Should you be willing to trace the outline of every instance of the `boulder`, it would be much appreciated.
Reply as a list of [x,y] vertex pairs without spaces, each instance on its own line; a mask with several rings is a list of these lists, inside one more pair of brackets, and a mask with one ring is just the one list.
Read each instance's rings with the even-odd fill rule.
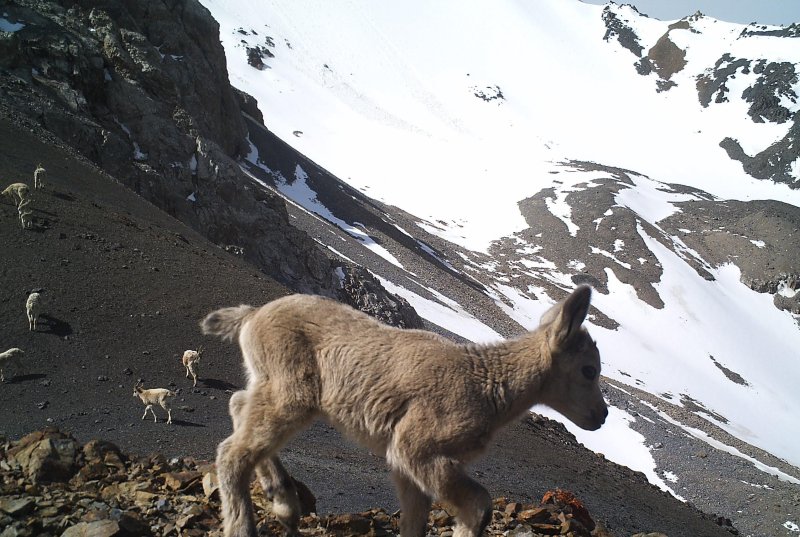
[[42,482],[57,481],[67,481],[74,475],[76,468],[77,443],[75,439],[56,430],[51,429],[41,432],[33,433],[25,437],[13,448],[8,453],[10,459],[15,463],[20,466],[25,475],[35,484]]
[[370,271],[363,267],[352,265],[344,265],[339,267],[341,278],[340,288],[338,294],[341,301],[369,314],[387,324],[402,328],[423,328],[422,320],[412,306],[403,297],[390,293]]

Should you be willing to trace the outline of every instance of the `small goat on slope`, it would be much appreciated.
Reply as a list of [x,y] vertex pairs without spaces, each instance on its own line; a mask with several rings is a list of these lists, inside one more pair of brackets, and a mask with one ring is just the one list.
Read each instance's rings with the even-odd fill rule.
[[391,328],[358,311],[328,299],[305,295],[286,296],[257,309],[246,305],[214,311],[201,322],[203,332],[231,339],[238,337],[248,377],[247,389],[234,394],[229,403],[234,433],[218,445],[217,459],[225,537],[252,537],[257,534],[248,486],[255,468],[264,487],[274,493],[274,512],[289,533],[296,533],[299,516],[296,492],[287,486],[291,480],[277,457],[278,451],[294,434],[320,416],[388,460],[402,509],[400,531],[403,537],[422,537],[433,498],[453,507],[456,520],[455,537],[478,537],[491,516],[491,500],[487,490],[467,475],[465,465],[484,451],[496,431],[537,403],[546,403],[586,430],[595,430],[603,424],[608,412],[599,387],[600,355],[596,345],[582,325],[590,307],[591,288],[583,286],[546,313],[535,331],[492,345],[459,345],[428,331]]
[[30,202],[30,198],[27,198],[18,204],[18,213],[22,229],[33,229],[33,211],[29,208]]
[[44,187],[44,183],[46,176],[46,171],[40,162],[34,172],[34,189],[40,189]]
[[1,194],[7,197],[17,206],[25,199],[29,197],[29,187],[24,183],[12,183],[0,193]]
[[36,331],[38,317],[42,312],[42,301],[40,293],[36,292],[32,292],[28,297],[26,301],[26,312],[29,323],[29,331]]
[[5,382],[4,371],[8,365],[12,363],[19,364],[19,359],[24,353],[21,349],[17,348],[11,348],[0,354],[0,382]]
[[195,350],[186,350],[182,357],[182,363],[186,370],[186,378],[189,378],[190,373],[193,379],[193,388],[197,383],[197,374],[195,368],[199,362],[203,352],[203,348],[202,346]]
[[140,380],[134,387],[133,396],[139,398],[145,405],[145,410],[141,419],[145,420],[148,409],[154,417],[154,423],[158,421],[155,413],[152,407],[156,404],[160,405],[163,409],[167,411],[168,415],[167,424],[172,423],[171,416],[171,409],[168,402],[168,398],[173,397],[177,394],[170,390],[162,388],[146,389],[142,388],[142,383]]

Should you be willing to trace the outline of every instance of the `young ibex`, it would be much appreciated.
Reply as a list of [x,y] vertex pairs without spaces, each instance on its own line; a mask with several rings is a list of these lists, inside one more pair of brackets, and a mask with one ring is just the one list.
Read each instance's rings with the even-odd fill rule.
[[193,388],[197,383],[197,374],[195,368],[199,362],[203,352],[203,347],[201,346],[196,350],[186,350],[182,357],[182,363],[186,370],[186,378],[189,378],[190,373],[193,379]]
[[19,359],[24,353],[21,349],[17,348],[11,348],[0,354],[0,382],[5,382],[4,371],[8,365],[12,363],[19,364]]
[[358,311],[325,298],[303,295],[283,297],[258,309],[244,305],[214,311],[201,322],[203,333],[238,339],[248,376],[247,388],[234,394],[229,403],[234,433],[218,445],[217,462],[225,537],[252,537],[257,535],[248,486],[255,468],[264,487],[273,492],[275,514],[290,534],[296,532],[299,516],[297,495],[276,454],[289,438],[319,415],[372,450],[385,456],[393,476],[402,508],[400,528],[403,537],[423,536],[432,498],[452,506],[457,521],[454,537],[476,537],[484,530],[492,511],[488,491],[468,476],[464,465],[483,452],[497,430],[539,402],[553,407],[585,430],[595,430],[603,424],[608,412],[599,387],[601,360],[596,345],[582,325],[590,306],[591,288],[583,286],[544,315],[538,328],[517,338],[491,345],[459,345],[430,332],[391,328]]
[[44,181],[46,177],[46,171],[40,162],[34,172],[34,189],[40,189],[44,187]]
[[29,187],[24,183],[11,183],[7,188],[3,190],[1,194],[9,198],[14,204],[18,206],[24,199],[28,198],[29,194]]
[[168,424],[172,423],[171,416],[171,409],[167,399],[176,395],[176,393],[170,390],[162,388],[146,389],[142,388],[142,383],[140,380],[134,387],[133,396],[139,398],[145,405],[145,410],[141,419],[145,420],[148,409],[154,417],[154,423],[158,421],[155,413],[153,409],[153,405],[158,404],[168,413]]
[[42,312],[42,301],[40,293],[36,292],[32,292],[28,297],[26,301],[26,312],[29,323],[29,331],[36,331],[38,317]]
[[18,213],[21,225],[23,229],[33,229],[33,211],[29,208],[30,202],[30,198],[27,198],[18,204]]

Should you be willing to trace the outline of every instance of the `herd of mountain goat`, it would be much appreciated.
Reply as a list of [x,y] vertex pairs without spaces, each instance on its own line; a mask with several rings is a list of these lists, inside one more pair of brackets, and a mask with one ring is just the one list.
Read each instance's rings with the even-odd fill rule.
[[[37,191],[41,191],[45,188],[46,170],[39,162],[33,174],[33,192],[27,183],[16,182],[9,185],[1,192],[2,196],[9,199],[17,208],[20,223],[22,230],[30,230],[35,229],[36,223],[34,216],[34,202]],[[162,388],[144,389],[140,380],[133,388],[133,396],[139,398],[145,406],[145,411],[141,419],[145,419],[149,410],[155,421],[159,421],[152,407],[158,405],[167,412],[167,423],[172,423],[171,408],[168,400],[177,394],[169,389]],[[37,320],[44,312],[44,301],[40,292],[34,291],[29,293],[25,303],[25,309],[30,331],[37,332]],[[0,353],[0,382],[5,382],[5,372],[12,365],[17,369],[22,367],[22,358],[25,353],[22,349],[14,347]],[[183,354],[181,360],[188,379],[191,375],[194,388],[197,384],[197,366],[204,351],[201,347],[196,350],[186,350]]]

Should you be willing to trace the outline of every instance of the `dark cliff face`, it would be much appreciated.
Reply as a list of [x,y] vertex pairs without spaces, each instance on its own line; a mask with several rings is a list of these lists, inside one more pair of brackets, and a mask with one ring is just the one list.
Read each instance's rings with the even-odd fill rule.
[[[347,287],[337,274],[360,274],[344,262],[333,263],[306,233],[292,226],[283,200],[242,172],[239,162],[251,149],[243,113],[257,123],[264,123],[254,99],[229,85],[225,54],[219,38],[219,25],[197,0],[122,1],[86,0],[63,2],[40,0],[16,0],[3,7],[2,15],[11,31],[0,33],[0,102],[16,113],[23,114],[85,156],[151,203],[200,232],[213,242],[241,256],[293,290],[337,297],[356,306],[364,302],[357,290],[369,284],[370,305],[361,308],[393,324],[417,327],[421,322],[414,311],[376,282],[358,276]],[[293,149],[283,160],[303,159]]]
[[233,88],[229,85],[224,51],[219,41],[219,26],[207,10],[194,0],[95,2],[89,0],[64,3],[30,0],[19,0],[4,7],[3,16],[15,29],[0,36],[0,94],[5,105],[31,118],[158,207],[193,227],[219,245],[233,245],[244,257],[293,289],[333,295],[336,281],[330,261],[306,234],[290,226],[282,199],[257,187],[242,171],[235,160],[248,150],[247,133]]

